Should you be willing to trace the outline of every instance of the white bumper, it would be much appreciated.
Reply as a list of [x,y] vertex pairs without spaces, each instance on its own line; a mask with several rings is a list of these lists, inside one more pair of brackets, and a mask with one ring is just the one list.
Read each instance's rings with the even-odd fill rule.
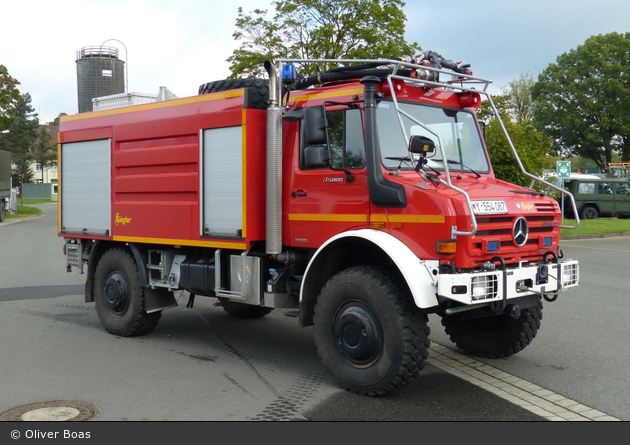
[[541,277],[539,266],[527,264],[505,270],[497,270],[484,272],[453,274],[440,274],[437,281],[437,290],[438,295],[469,305],[499,301],[503,300],[505,294],[507,300],[537,293],[547,293],[565,290],[578,285],[579,279],[579,271],[578,260],[567,260],[556,263],[547,263],[547,278]]

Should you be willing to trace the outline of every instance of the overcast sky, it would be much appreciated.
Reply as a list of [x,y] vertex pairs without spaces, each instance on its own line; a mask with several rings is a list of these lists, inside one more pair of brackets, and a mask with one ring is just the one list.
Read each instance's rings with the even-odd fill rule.
[[[78,111],[76,64],[77,52],[85,46],[110,46],[119,48],[119,57],[127,62],[129,84],[127,91],[156,94],[163,85],[179,97],[196,95],[200,83],[227,78],[229,73],[227,59],[240,44],[232,39],[239,5],[247,12],[256,8],[271,9],[269,0],[23,0],[0,5],[0,64],[5,65],[10,75],[21,83],[18,87],[21,93],[30,93],[41,123],[53,120],[61,111],[72,115]],[[592,35],[630,32],[630,0],[485,0],[469,1],[457,0],[439,1],[409,0],[404,8],[407,18],[406,41],[419,43],[423,50],[434,50],[449,60],[469,62],[475,75],[493,81],[492,93],[500,93],[501,87],[527,73],[537,76],[561,54],[576,48]]]

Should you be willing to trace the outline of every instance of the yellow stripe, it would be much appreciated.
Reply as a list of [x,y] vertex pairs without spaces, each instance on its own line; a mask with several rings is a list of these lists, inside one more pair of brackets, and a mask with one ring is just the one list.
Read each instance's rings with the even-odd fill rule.
[[370,215],[370,222],[387,222],[387,215],[380,215],[376,214],[378,215]]
[[289,220],[296,221],[316,221],[339,222],[367,222],[367,215],[339,214],[289,214],[288,216]]
[[305,102],[309,100],[320,99],[328,99],[328,98],[345,96],[357,94],[363,94],[364,91],[363,88],[354,88],[348,90],[329,92],[324,92],[308,94],[302,95],[293,99],[294,103]]
[[57,233],[61,233],[61,205],[62,207],[61,200],[61,136],[59,132],[57,134],[57,160],[58,172],[57,177],[58,177],[57,181],[58,185],[57,208]]
[[82,119],[112,115],[138,111],[141,111],[195,103],[222,99],[243,96],[245,90],[230,90],[225,92],[193,96],[186,98],[156,102],[128,107],[124,107],[87,113],[83,113],[67,116],[62,116],[60,120],[62,122],[72,121]]
[[242,113],[242,217],[241,221],[242,231],[242,237],[245,238],[247,237],[247,170],[246,154],[247,140],[246,141],[247,125],[246,118],[247,110],[243,108]]
[[393,222],[412,223],[445,223],[445,218],[441,215],[388,215],[388,220],[391,224]]
[[145,243],[169,245],[202,247],[235,249],[240,250],[246,250],[246,244],[238,242],[228,242],[206,241],[183,240],[159,238],[129,237],[121,236],[113,236],[113,241],[126,242]]

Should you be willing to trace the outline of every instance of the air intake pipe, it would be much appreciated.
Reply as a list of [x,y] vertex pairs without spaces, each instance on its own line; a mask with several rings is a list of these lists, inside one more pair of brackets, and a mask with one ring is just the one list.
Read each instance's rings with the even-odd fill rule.
[[280,104],[277,73],[271,61],[265,61],[264,66],[269,75],[269,105],[267,109],[267,163],[266,200],[266,253],[272,255],[282,253],[282,125],[282,110]]

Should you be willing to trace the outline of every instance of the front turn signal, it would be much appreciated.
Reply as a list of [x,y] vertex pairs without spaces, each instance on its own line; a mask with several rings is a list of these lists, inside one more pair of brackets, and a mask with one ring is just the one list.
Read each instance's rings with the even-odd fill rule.
[[442,254],[455,254],[457,249],[456,241],[452,240],[448,240],[450,241],[437,241],[436,245],[436,249],[437,253]]

